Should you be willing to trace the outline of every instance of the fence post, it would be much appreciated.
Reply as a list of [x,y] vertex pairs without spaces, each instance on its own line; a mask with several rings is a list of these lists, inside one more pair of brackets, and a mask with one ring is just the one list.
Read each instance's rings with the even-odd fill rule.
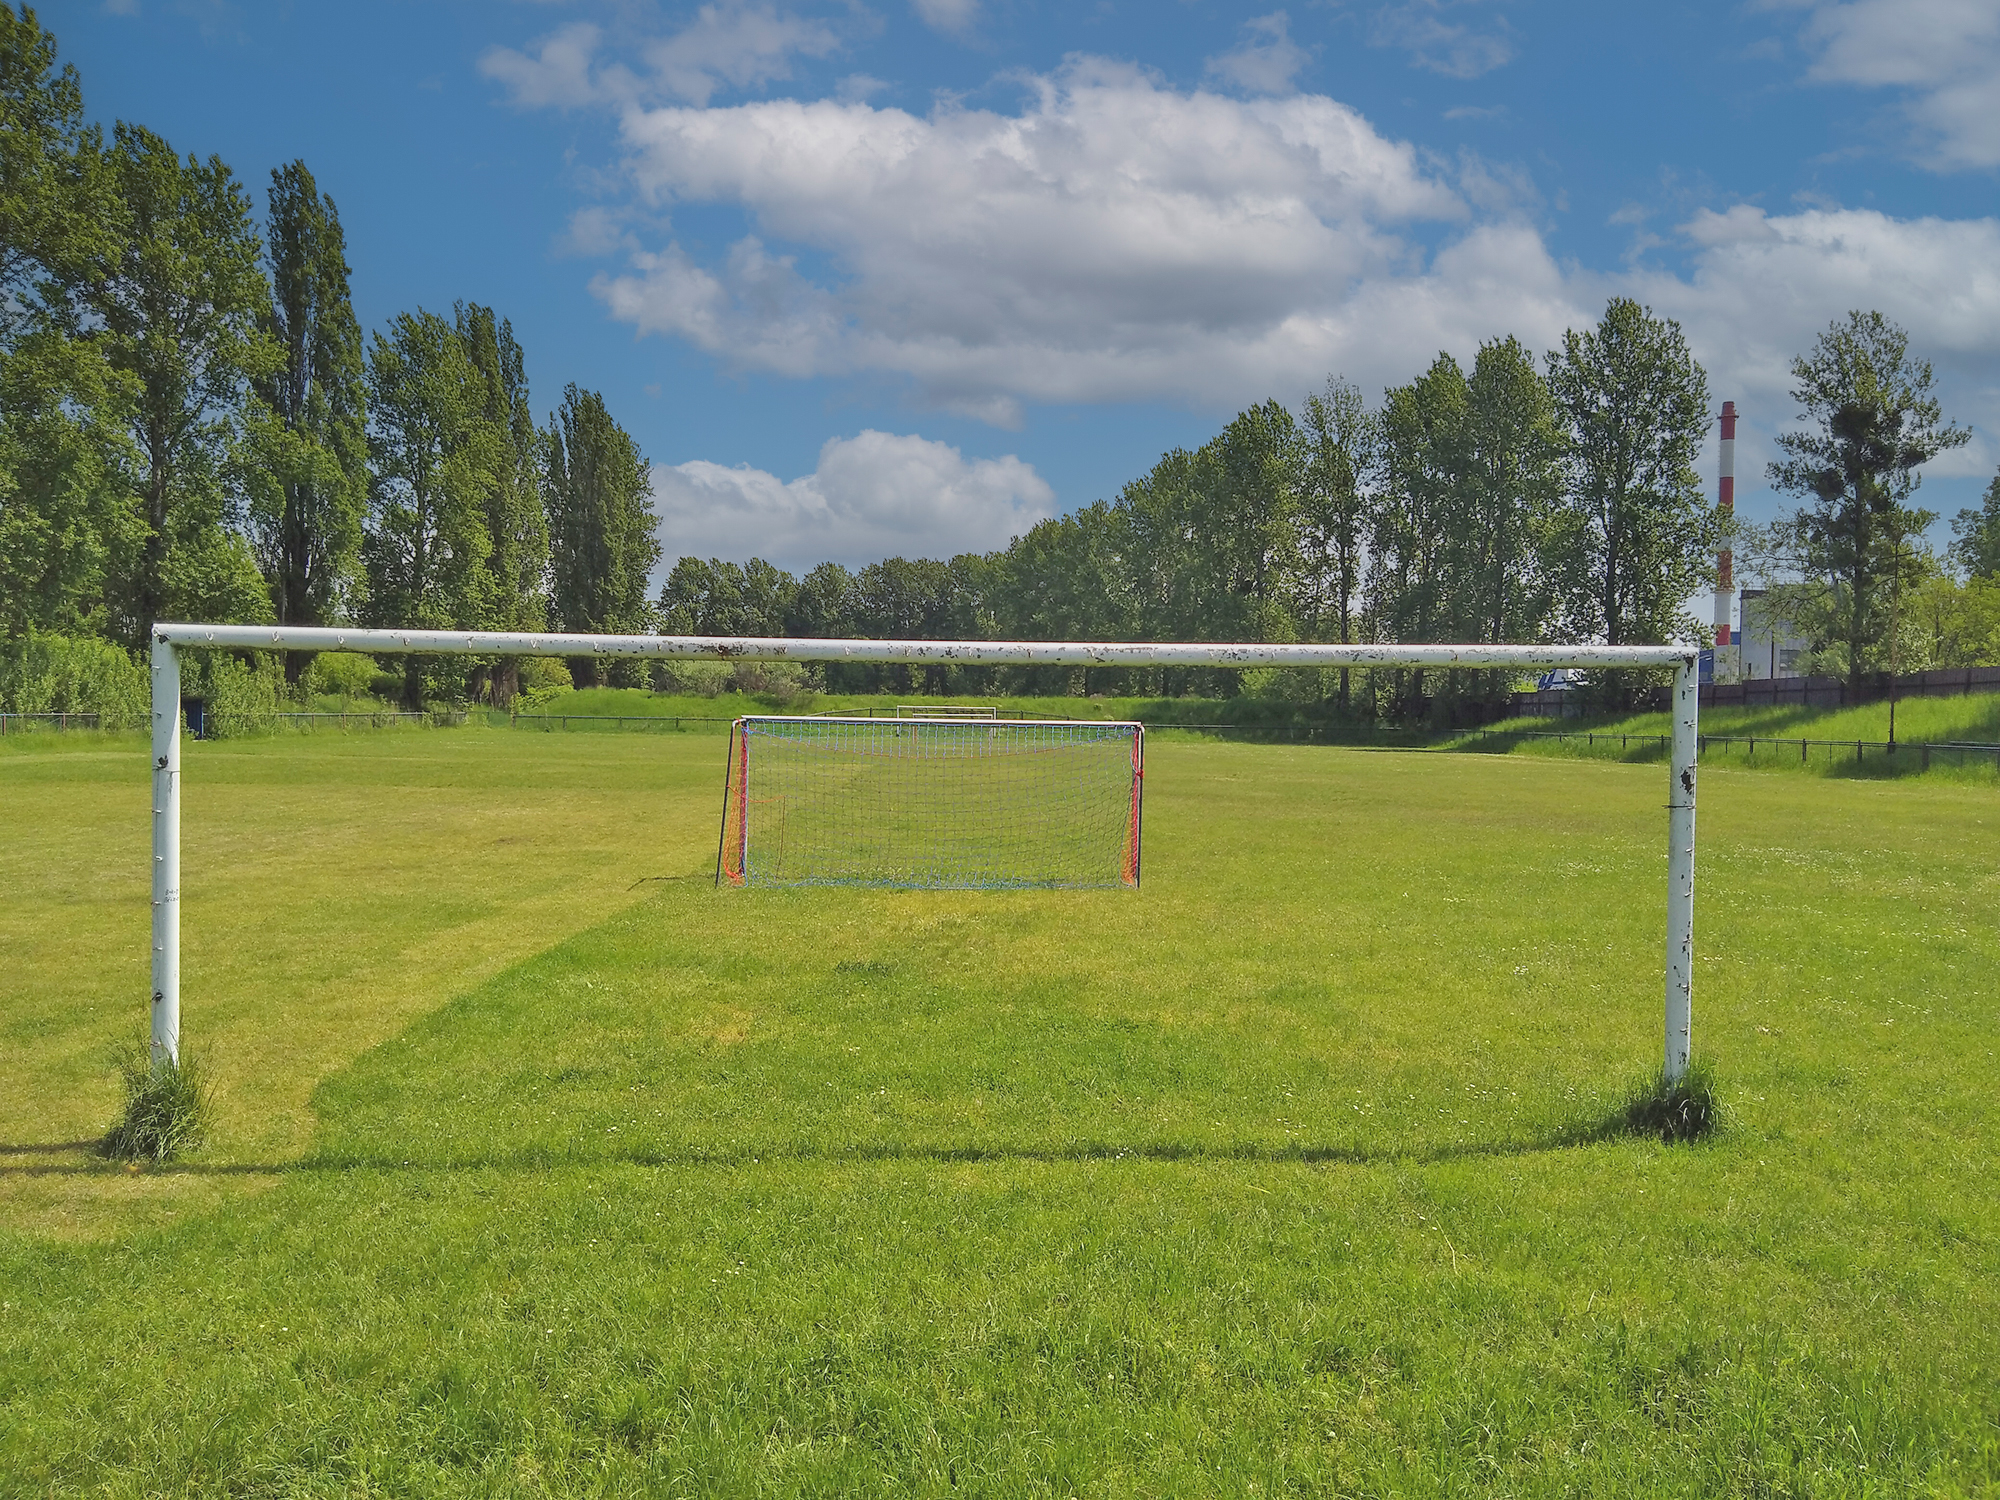
[[180,730],[180,668],[174,647],[158,636],[151,646],[152,706],[152,798],[153,810],[151,1056],[155,1068],[165,1061],[178,1062],[179,998]]
[[1669,1083],[1677,1082],[1686,1070],[1691,1054],[1691,983],[1692,979],[1695,806],[1697,772],[1699,695],[1697,659],[1689,656],[1677,669],[1675,679],[1669,811],[1669,878],[1665,999],[1664,1075]]

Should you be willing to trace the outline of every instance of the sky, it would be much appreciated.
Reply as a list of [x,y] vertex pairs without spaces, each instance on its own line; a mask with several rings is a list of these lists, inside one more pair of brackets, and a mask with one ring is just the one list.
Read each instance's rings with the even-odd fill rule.
[[1877,309],[1906,327],[1972,442],[1928,469],[1919,502],[1947,517],[1979,500],[2000,448],[2000,0],[1788,0],[1651,6],[1432,0],[1227,6],[1195,0],[800,0],[569,0],[74,0],[37,7],[81,77],[91,116],[145,123],[185,153],[220,154],[261,201],[273,167],[302,158],[340,208],[364,329],[411,309],[478,301],[512,320],[542,412],[572,383],[599,391],[651,460],[665,556],[763,557],[787,567],[993,549],[1041,518],[1114,496],[1170,448],[1199,446],[1245,405],[1274,397],[1293,407],[1337,375],[1377,397],[1448,351],[1468,364],[1482,341],[1513,334],[1543,352],[1625,294],[1680,322],[1720,401],[1738,403],[1738,512],[1765,521],[1792,503],[1763,483],[1774,435],[1796,424],[1788,362],[1849,308]]

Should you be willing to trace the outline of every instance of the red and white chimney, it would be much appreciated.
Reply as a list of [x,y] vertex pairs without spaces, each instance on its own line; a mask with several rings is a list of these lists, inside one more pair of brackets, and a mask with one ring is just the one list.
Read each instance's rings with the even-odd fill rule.
[[[1733,518],[1734,502],[1734,456],[1737,413],[1734,401],[1725,401],[1721,409],[1720,466],[1718,505],[1725,521]],[[1732,617],[1735,592],[1733,582],[1733,555],[1726,545],[1718,554],[1714,609],[1715,643],[1719,648],[1732,645]]]

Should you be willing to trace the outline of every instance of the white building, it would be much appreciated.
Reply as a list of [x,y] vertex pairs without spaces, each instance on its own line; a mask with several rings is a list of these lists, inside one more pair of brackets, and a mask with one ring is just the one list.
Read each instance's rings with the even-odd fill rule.
[[1811,643],[1794,633],[1791,625],[1767,606],[1767,590],[1744,588],[1740,590],[1739,667],[1742,680],[1794,677],[1801,675],[1797,664]]

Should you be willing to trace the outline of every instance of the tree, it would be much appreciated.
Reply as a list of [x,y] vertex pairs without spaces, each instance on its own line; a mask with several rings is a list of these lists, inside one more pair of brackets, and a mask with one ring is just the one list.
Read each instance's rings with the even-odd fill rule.
[[1929,363],[1911,357],[1906,332],[1877,313],[1852,312],[1820,335],[1811,352],[1793,360],[1794,396],[1807,429],[1781,435],[1776,441],[1787,457],[1768,466],[1773,486],[1809,501],[1784,522],[1796,538],[1803,571],[1822,587],[1820,618],[1808,624],[1816,643],[1834,646],[1850,685],[1858,688],[1887,638],[1902,588],[1916,582],[1910,540],[1936,517],[1905,503],[1919,485],[1921,464],[1970,439],[1967,431],[1944,423]]
[[37,631],[88,633],[108,628],[108,594],[117,579],[132,574],[142,538],[130,474],[136,459],[122,416],[133,395],[132,383],[105,363],[102,341],[86,336],[80,295],[91,267],[112,254],[115,214],[99,131],[84,124],[81,88],[73,66],[56,67],[56,44],[29,9],[0,5],[0,635]]
[[[259,460],[252,468],[250,517],[253,539],[279,622],[322,626],[340,618],[352,603],[368,496],[365,371],[362,336],[352,310],[343,233],[333,199],[322,195],[302,160],[271,173],[267,235],[273,294],[263,316],[264,331],[282,352],[282,361],[255,382],[265,412],[252,443]],[[287,654],[286,677],[295,685],[311,659],[308,653]]]
[[1290,607],[1297,571],[1297,518],[1303,449],[1297,422],[1280,402],[1269,400],[1239,413],[1205,451],[1210,454],[1208,501],[1196,516],[1199,549],[1224,578],[1235,607],[1209,625],[1216,634],[1242,639],[1283,641],[1296,634]]
[[1989,483],[1980,509],[1963,508],[1953,520],[1954,542],[1951,549],[1952,561],[1974,578],[2000,578],[2000,474]]
[[[552,417],[543,439],[551,559],[552,601],[561,629],[584,632],[638,632],[646,626],[646,582],[661,553],[650,505],[651,486],[648,467],[633,439],[611,418],[599,393],[581,391],[573,384],[566,388],[562,408]],[[597,658],[577,658],[570,667],[579,687],[598,684]]]
[[1666,642],[1697,627],[1680,608],[1710,574],[1721,523],[1705,499],[1693,463],[1707,430],[1708,381],[1675,321],[1657,318],[1631,298],[1612,298],[1596,329],[1566,332],[1561,349],[1548,355],[1548,381],[1569,441],[1568,531],[1573,547],[1566,564],[1566,627],[1611,644]]
[[49,300],[66,301],[82,266],[109,250],[109,194],[102,167],[100,134],[84,122],[80,81],[72,64],[56,68],[56,38],[42,29],[32,8],[0,4],[0,350],[8,350],[48,309]]
[[790,575],[757,557],[742,566],[724,560],[681,557],[670,571],[657,599],[661,628],[668,634],[722,636],[781,636],[787,634],[786,623],[799,585]]
[[[1314,639],[1332,638],[1342,644],[1354,642],[1364,542],[1372,516],[1372,498],[1365,484],[1377,458],[1378,425],[1358,387],[1340,378],[1329,378],[1325,391],[1307,397],[1302,424],[1305,444],[1304,470],[1299,488],[1298,536],[1302,560],[1303,614]],[[1351,705],[1349,671],[1340,669],[1339,703],[1344,711]]]
[[[487,500],[486,519],[495,592],[490,611],[491,629],[535,630],[545,625],[549,558],[548,519],[541,486],[540,435],[534,423],[525,372],[525,357],[508,320],[497,320],[492,308],[458,303],[455,309],[457,331],[485,386],[484,418],[497,431],[501,456]],[[519,684],[519,659],[507,657],[490,668],[492,701],[503,708],[511,702]]]
[[126,417],[140,457],[137,487],[144,541],[123,611],[122,634],[136,645],[152,621],[175,614],[198,619],[269,620],[271,602],[248,543],[236,528],[241,516],[231,473],[243,443],[249,387],[279,369],[283,353],[265,328],[270,301],[247,196],[220,157],[180,159],[157,134],[120,122],[108,160],[119,206],[116,241],[90,275],[82,297],[112,367],[130,377],[135,395]]
[[[370,498],[371,525],[362,548],[368,576],[367,623],[426,628],[482,628],[489,619],[497,591],[490,568],[491,542],[485,519],[498,468],[509,460],[499,434],[486,415],[487,386],[452,324],[422,309],[395,317],[387,334],[375,334],[369,353],[367,383],[374,478]],[[422,706],[422,661],[405,657],[405,701],[412,710]]]
[[[1380,493],[1372,514],[1365,585],[1369,624],[1378,639],[1403,642],[1446,640],[1453,611],[1452,538],[1459,527],[1458,513],[1464,503],[1469,387],[1454,357],[1441,352],[1427,371],[1411,384],[1387,390],[1381,417]],[[1395,673],[1395,713],[1409,717],[1425,707],[1424,672]]]
[[1525,346],[1510,336],[1481,344],[1468,385],[1465,442],[1466,483],[1465,530],[1460,543],[1460,626],[1465,638],[1491,643],[1534,640],[1540,636],[1553,603],[1549,545],[1560,508],[1566,445],[1553,397]]
[[823,562],[800,579],[791,597],[785,616],[784,635],[801,638],[846,638],[854,635],[853,576],[844,566],[833,562]]

